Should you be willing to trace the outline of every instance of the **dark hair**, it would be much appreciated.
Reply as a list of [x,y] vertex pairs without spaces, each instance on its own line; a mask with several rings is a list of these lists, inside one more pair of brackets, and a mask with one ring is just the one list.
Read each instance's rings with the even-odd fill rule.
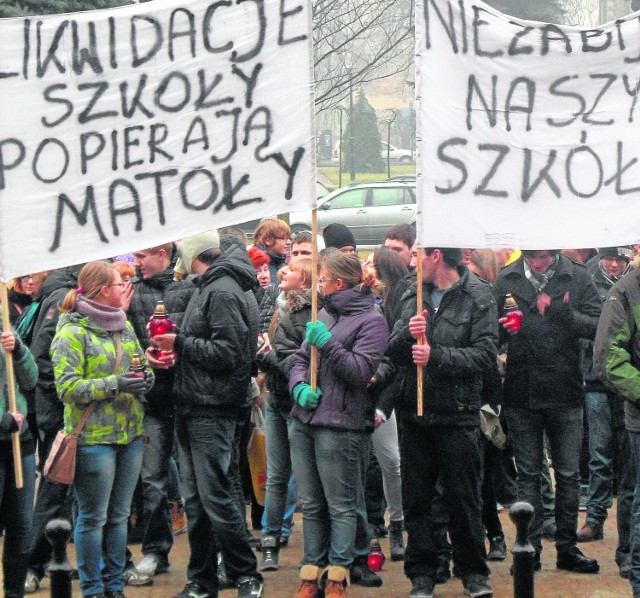
[[543,251],[547,251],[554,256],[560,253],[560,250],[556,249],[537,249],[533,250],[522,250],[522,252],[523,256],[528,257],[534,257],[534,255],[538,252]]
[[231,226],[223,227],[217,230],[220,237],[224,235],[231,235],[239,239],[246,245],[248,240],[247,234],[239,228]]
[[312,232],[304,230],[295,234],[292,240],[292,244],[312,243]]
[[385,239],[397,240],[406,244],[409,249],[411,249],[416,239],[416,232],[415,227],[409,224],[399,224],[392,227],[385,235]]
[[221,255],[221,250],[218,248],[211,248],[204,251],[197,256],[197,259],[201,262],[205,264],[210,265]]
[[460,262],[462,258],[462,252],[461,248],[428,248],[424,248],[425,254],[430,255],[437,249],[442,253],[444,262],[448,267],[452,268],[456,268]]
[[384,284],[383,295],[383,304],[386,305],[387,300],[397,284],[402,278],[408,274],[408,270],[403,259],[399,255],[396,251],[392,251],[384,246],[375,250],[374,255],[374,263],[378,279]]

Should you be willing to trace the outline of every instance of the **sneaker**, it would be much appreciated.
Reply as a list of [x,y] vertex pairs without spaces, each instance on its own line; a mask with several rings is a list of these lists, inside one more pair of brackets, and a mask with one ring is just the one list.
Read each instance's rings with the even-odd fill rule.
[[173,598],[209,598],[210,596],[209,592],[203,587],[199,584],[195,582],[188,582],[180,593]]
[[169,501],[170,508],[172,520],[172,529],[174,535],[178,535],[183,533],[187,531],[187,520],[185,510],[183,505],[181,505],[176,501]]
[[165,573],[169,570],[169,564],[161,564],[156,556],[152,555],[146,555],[137,566],[136,569],[141,575],[145,575],[151,577],[158,574]]
[[409,594],[409,598],[432,598],[434,594],[435,585],[431,578],[427,576],[417,576],[412,581],[412,588]]
[[489,539],[489,551],[487,555],[487,560],[492,561],[503,561],[506,557],[507,552],[507,548],[504,536],[497,536]]
[[124,574],[123,574],[125,585],[136,586],[134,587],[148,586],[153,584],[153,578],[147,575],[141,574],[133,564],[131,563],[125,567]]
[[463,580],[464,594],[472,597],[473,598],[494,596],[491,586],[489,585],[487,577],[479,574],[470,574]]
[[104,597],[107,598],[126,598],[125,594],[121,590],[118,590],[114,591],[107,591],[104,593]]
[[30,569],[29,568],[25,581],[25,588],[24,590],[25,594],[29,594],[37,592],[40,586],[41,580],[42,579],[37,573]]
[[261,580],[255,577],[247,576],[243,576],[238,580],[237,587],[238,592],[237,594],[237,598],[261,598],[263,591],[263,584]]
[[278,571],[279,559],[278,539],[272,536],[267,536],[262,539],[261,546],[261,556],[259,568],[260,571]]

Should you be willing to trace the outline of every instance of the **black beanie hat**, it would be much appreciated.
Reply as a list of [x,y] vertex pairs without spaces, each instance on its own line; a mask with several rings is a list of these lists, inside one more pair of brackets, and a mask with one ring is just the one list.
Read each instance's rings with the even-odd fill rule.
[[333,223],[328,225],[324,228],[323,235],[326,247],[334,247],[339,249],[350,246],[357,248],[355,239],[348,227],[340,223]]
[[627,262],[630,262],[632,253],[631,248],[627,247],[610,247],[606,248],[599,248],[599,254],[600,258],[605,257],[621,257],[625,258]]

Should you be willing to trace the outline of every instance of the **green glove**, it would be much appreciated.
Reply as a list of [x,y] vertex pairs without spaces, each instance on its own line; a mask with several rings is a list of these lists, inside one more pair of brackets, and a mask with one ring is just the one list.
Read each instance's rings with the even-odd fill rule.
[[328,342],[332,335],[327,329],[325,324],[320,321],[314,323],[309,321],[306,325],[306,339],[308,343],[315,346],[320,349]]
[[312,390],[310,385],[306,383],[298,383],[293,391],[294,399],[304,410],[311,410],[317,407],[322,392],[320,388],[316,388],[316,392]]

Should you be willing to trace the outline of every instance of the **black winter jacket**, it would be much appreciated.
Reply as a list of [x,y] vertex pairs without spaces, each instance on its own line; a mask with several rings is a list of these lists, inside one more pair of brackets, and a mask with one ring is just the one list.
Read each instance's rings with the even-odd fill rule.
[[484,373],[494,366],[497,356],[497,315],[496,304],[488,284],[471,275],[465,267],[458,267],[461,279],[445,293],[436,313],[431,302],[433,284],[423,284],[423,307],[428,310],[427,329],[427,338],[432,348],[429,362],[424,369],[423,416],[417,417],[417,369],[412,360],[412,347],[416,342],[409,332],[408,322],[417,312],[415,283],[406,291],[400,302],[400,316],[393,328],[388,353],[398,370],[396,375],[401,389],[397,407],[403,414],[412,418],[420,425],[433,426],[479,426],[479,411],[481,404]]
[[45,433],[52,433],[62,429],[64,406],[58,397],[56,390],[52,363],[49,352],[60,314],[58,307],[70,289],[77,287],[77,275],[65,268],[52,273],[44,282],[42,289],[42,297],[40,310],[32,332],[32,341],[30,349],[38,367],[38,379],[35,392],[36,418],[38,428]]
[[245,250],[234,245],[224,251],[204,274],[194,279],[196,289],[185,311],[181,330],[176,337],[174,347],[177,357],[174,391],[177,401],[177,409],[181,414],[210,417],[236,417],[240,408],[246,403],[252,368],[257,349],[257,313],[252,317],[246,292],[252,290],[257,283],[254,268]]
[[[520,330],[511,336],[500,326],[501,343],[508,342],[508,352],[503,392],[505,405],[533,410],[560,407],[580,407],[584,400],[583,380],[580,363],[580,339],[594,339],[601,307],[600,297],[586,267],[572,261],[560,254],[556,271],[543,292],[550,296],[551,304],[542,317],[537,307],[538,292],[526,278],[522,257],[501,271],[493,288],[498,306],[503,306],[506,294],[512,294],[524,316]],[[563,301],[568,295],[568,302]]]
[[[166,270],[147,279],[141,278],[134,278],[133,283],[135,293],[127,314],[132,324],[142,347],[146,350],[151,344],[148,336],[147,325],[158,301],[163,301],[171,320],[180,328],[184,313],[195,288],[191,279],[186,278],[176,282],[173,278],[173,265]],[[147,402],[147,411],[154,414],[172,413],[174,408],[173,399],[174,368],[166,370],[155,370],[155,384],[151,391],[144,396]]]

